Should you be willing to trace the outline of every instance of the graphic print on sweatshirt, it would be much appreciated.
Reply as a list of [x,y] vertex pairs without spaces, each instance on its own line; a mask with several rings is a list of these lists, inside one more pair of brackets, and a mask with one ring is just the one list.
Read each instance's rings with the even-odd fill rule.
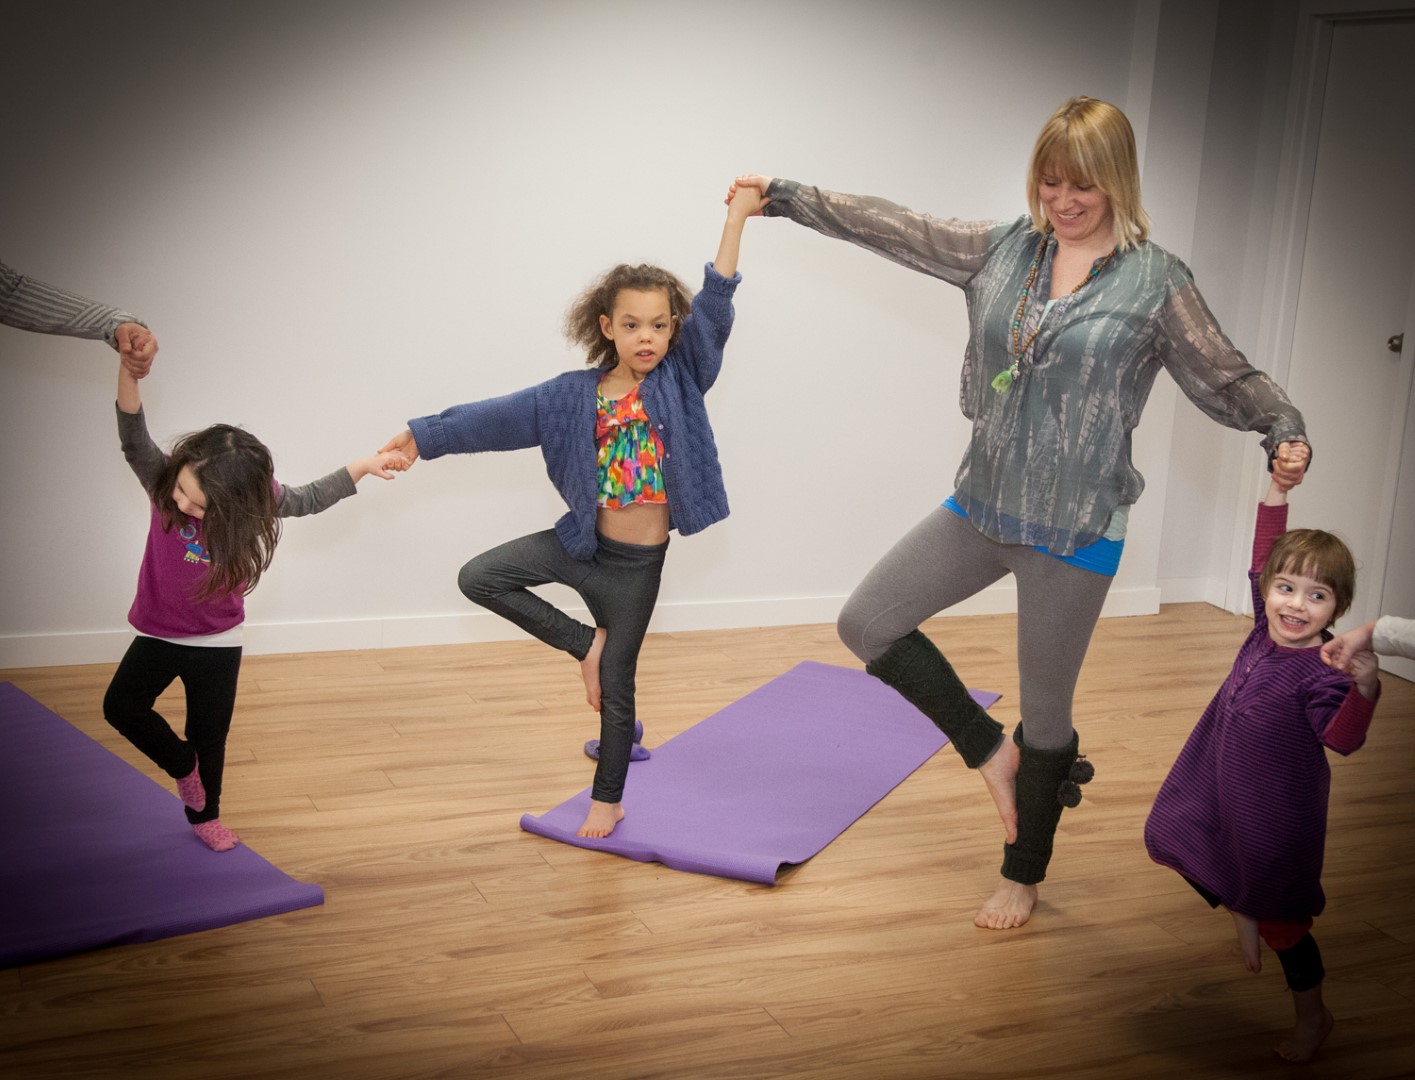
[[185,550],[184,561],[188,563],[210,563],[210,558],[200,541],[198,525],[193,521],[189,521],[178,530],[178,537],[183,541]]

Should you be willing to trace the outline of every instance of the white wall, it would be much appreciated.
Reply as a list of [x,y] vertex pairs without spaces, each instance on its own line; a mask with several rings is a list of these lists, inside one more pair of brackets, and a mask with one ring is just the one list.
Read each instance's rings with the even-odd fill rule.
[[[1256,365],[1284,383],[1287,372],[1287,356],[1265,354],[1261,347],[1266,286],[1297,16],[1296,8],[1285,0],[1207,2],[1217,8],[1201,142],[1191,183],[1197,207],[1188,257],[1199,287],[1235,345]],[[1247,556],[1251,541],[1251,501],[1265,462],[1258,438],[1220,428],[1180,398],[1174,414],[1173,454],[1168,471],[1159,573],[1164,602],[1201,600],[1240,611],[1248,605]]]
[[[1022,175],[1035,131],[1058,102],[1083,92],[1129,107],[1151,160],[1205,90],[1144,81],[1166,56],[1156,0],[1073,0],[1060,19],[1052,2],[778,2],[746,11],[661,3],[255,2],[238,5],[51,3],[12,3],[0,89],[9,105],[0,186],[0,253],[14,268],[136,310],[156,328],[163,349],[143,392],[158,441],[220,419],[244,424],[271,445],[282,480],[299,483],[378,446],[411,416],[518,388],[580,363],[558,333],[565,306],[593,275],[618,260],[660,261],[694,283],[717,245],[727,181],[739,170],[765,171],[969,218],[1023,213]],[[723,377],[710,399],[734,514],[703,534],[673,540],[655,630],[826,620],[885,547],[948,493],[967,433],[956,403],[965,314],[957,291],[783,221],[748,223],[737,321]],[[115,659],[121,652],[146,519],[145,500],[117,454],[111,407],[116,361],[102,345],[1,330],[4,440],[0,666]],[[289,522],[275,566],[248,603],[250,651],[389,646],[510,636],[508,626],[468,605],[454,587],[457,567],[480,549],[551,523],[562,511],[535,452],[425,462],[391,485],[367,478],[357,498],[317,518]],[[1141,502],[1109,611],[1155,610],[1164,495]],[[1166,484],[1172,418],[1142,425],[1136,453],[1153,486]],[[1147,205],[1158,222],[1192,219],[1195,194],[1147,179]],[[962,610],[1007,610],[1013,597],[1004,586]]]

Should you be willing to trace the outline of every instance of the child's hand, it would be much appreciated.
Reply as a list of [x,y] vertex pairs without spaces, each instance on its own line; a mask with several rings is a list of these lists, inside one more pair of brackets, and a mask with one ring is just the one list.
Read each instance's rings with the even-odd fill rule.
[[406,470],[417,460],[419,455],[417,445],[411,430],[406,429],[392,438],[380,449],[379,454],[396,451],[405,459],[406,463],[402,468]]
[[761,213],[761,208],[771,201],[765,194],[773,178],[757,174],[744,174],[736,178],[731,185],[724,201],[728,206],[732,206],[739,193],[744,189],[751,189],[757,191],[757,204],[748,212],[753,216]]
[[137,379],[147,376],[158,349],[156,338],[148,329],[137,323],[122,323],[115,329],[114,334],[124,367]]
[[1333,638],[1322,646],[1320,654],[1322,661],[1332,667],[1353,674],[1352,663],[1355,656],[1362,652],[1371,652],[1375,622],[1368,622]]
[[1368,650],[1362,650],[1351,655],[1347,669],[1361,694],[1368,700],[1375,700],[1378,690],[1378,661],[1375,653]]
[[398,472],[406,471],[412,464],[402,452],[395,450],[389,451],[385,450],[351,463],[348,468],[351,476],[356,484],[363,476],[373,475],[386,480],[394,479]]
[[1310,457],[1310,448],[1307,444],[1299,442],[1285,442],[1280,445],[1272,464],[1271,476],[1274,482],[1285,492],[1300,484],[1303,480]]
[[760,215],[764,204],[762,190],[750,185],[736,185],[730,193],[728,202],[729,214],[738,214],[744,217]]

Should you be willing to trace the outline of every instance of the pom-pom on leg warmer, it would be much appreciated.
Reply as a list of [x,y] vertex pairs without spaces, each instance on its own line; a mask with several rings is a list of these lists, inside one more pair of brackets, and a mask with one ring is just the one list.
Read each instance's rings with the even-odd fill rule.
[[883,654],[866,665],[867,672],[893,688],[925,714],[948,738],[969,768],[975,768],[987,761],[999,746],[1003,727],[975,702],[947,660],[925,635],[915,630],[894,642]]
[[1095,769],[1078,751],[1079,741],[1074,731],[1069,744],[1061,748],[1044,750],[1028,746],[1023,738],[1023,724],[1019,723],[1013,735],[1020,754],[1016,785],[1018,821],[1016,842],[1004,845],[1002,877],[1021,884],[1035,884],[1043,881],[1052,852],[1055,833],[1063,807],[1075,807],[1082,800],[1079,785],[1089,782]]

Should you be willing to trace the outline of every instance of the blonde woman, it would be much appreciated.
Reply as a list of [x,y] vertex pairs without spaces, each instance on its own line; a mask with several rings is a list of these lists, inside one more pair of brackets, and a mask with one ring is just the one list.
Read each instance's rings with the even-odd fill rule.
[[[874,675],[895,688],[945,732],[967,766],[978,770],[999,810],[1006,836],[1000,882],[974,919],[977,926],[1001,930],[1027,923],[1036,904],[1063,806],[1075,806],[1091,773],[1072,725],[1072,697],[1089,640],[1123,549],[1127,515],[1144,485],[1130,457],[1130,436],[1161,367],[1206,414],[1229,427],[1262,433],[1270,461],[1300,479],[1309,458],[1303,420],[1279,386],[1248,363],[1223,334],[1181,260],[1148,241],[1132,128],[1119,108],[1080,96],[1065,103],[1046,122],[1036,142],[1025,182],[1030,213],[1015,220],[971,222],[931,217],[880,199],[842,194],[753,173],[734,182],[764,192],[766,217],[785,217],[963,289],[971,329],[962,367],[961,406],[972,425],[971,440],[950,492],[880,560],[851,595],[839,617],[839,635]],[[1011,737],[970,699],[952,665],[918,629],[921,622],[1010,574],[1017,578],[1021,722]]]

